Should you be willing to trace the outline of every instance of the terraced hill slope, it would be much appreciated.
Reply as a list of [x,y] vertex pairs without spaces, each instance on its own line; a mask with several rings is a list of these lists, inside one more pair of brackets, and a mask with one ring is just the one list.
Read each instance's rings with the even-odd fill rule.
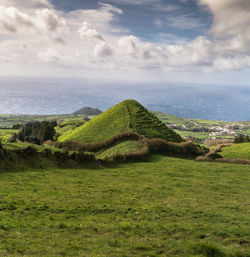
[[181,142],[182,138],[176,133],[170,129],[153,114],[143,107],[141,104],[134,100],[126,100],[115,106],[109,109],[83,125],[76,129],[71,131],[71,133],[67,132],[66,134],[61,136],[58,140],[61,141],[71,140],[86,143],[93,143],[103,141],[108,139],[122,132],[136,132],[145,136],[149,138],[160,138],[164,139],[168,141],[177,142]]

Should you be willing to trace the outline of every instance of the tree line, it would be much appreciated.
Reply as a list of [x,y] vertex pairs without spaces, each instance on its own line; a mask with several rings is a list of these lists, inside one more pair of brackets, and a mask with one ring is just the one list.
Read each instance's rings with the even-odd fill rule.
[[19,140],[23,142],[28,142],[33,144],[42,145],[45,141],[50,140],[54,140],[56,135],[56,131],[55,131],[54,127],[58,126],[56,121],[48,122],[50,121],[43,121],[41,122],[29,122],[22,126],[19,133],[14,135],[12,139],[12,142]]

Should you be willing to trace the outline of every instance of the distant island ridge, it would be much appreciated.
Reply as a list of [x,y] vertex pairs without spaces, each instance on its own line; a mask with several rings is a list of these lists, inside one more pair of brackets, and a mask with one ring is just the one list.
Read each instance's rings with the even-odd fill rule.
[[86,116],[98,115],[102,113],[102,111],[100,109],[88,107],[84,107],[72,113],[72,115],[88,115]]

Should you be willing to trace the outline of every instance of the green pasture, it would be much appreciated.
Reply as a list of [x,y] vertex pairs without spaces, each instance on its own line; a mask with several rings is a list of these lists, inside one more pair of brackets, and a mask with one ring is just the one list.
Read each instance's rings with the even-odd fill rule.
[[232,146],[228,147],[222,148],[222,152],[220,153],[218,153],[224,157],[224,158],[235,159],[246,159],[250,160],[250,143],[244,143],[240,144],[236,144]]
[[131,256],[200,257],[250,257],[249,204],[249,166],[212,163],[203,163],[182,159],[154,156],[149,162],[124,164],[113,168],[73,170],[35,170],[23,172],[10,172],[0,173],[0,256],[44,256],[119,257]]

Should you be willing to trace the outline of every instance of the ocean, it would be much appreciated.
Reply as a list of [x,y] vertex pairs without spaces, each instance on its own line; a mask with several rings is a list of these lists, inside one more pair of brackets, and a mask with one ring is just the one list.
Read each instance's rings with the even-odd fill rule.
[[160,111],[186,118],[194,118],[214,120],[237,121],[250,121],[250,87],[205,85],[177,84],[165,83],[167,84],[135,84],[111,83],[105,82],[95,83],[78,79],[65,79],[19,78],[0,78],[0,114],[69,114],[85,106],[98,108],[103,111],[120,102],[126,99],[134,99],[138,101],[147,108],[154,111]]

